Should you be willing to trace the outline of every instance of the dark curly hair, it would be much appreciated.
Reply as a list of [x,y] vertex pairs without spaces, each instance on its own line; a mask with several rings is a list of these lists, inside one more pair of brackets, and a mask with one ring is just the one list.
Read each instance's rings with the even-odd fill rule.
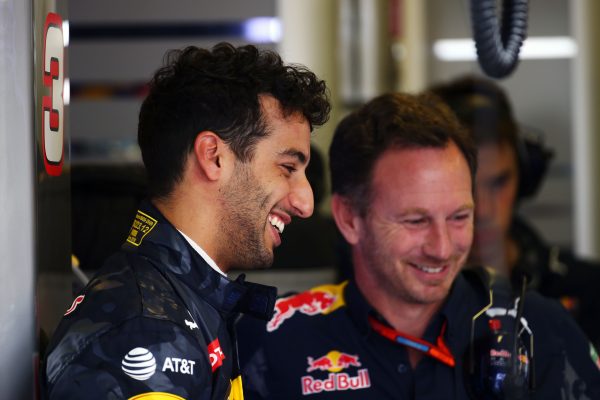
[[322,125],[328,120],[330,106],[326,84],[305,67],[298,65],[284,65],[279,54],[250,45],[235,47],[228,43],[220,43],[209,50],[191,46],[181,50],[171,50],[166,54],[165,65],[156,72],[150,83],[149,93],[141,106],[138,129],[138,140],[149,181],[149,193],[151,197],[163,197],[168,195],[182,176],[184,164],[198,133],[207,130],[213,131],[230,146],[235,155],[243,162],[252,160],[254,146],[269,133],[261,112],[259,95],[270,95],[279,101],[284,117],[298,112],[303,115],[312,127]]
[[329,152],[332,187],[333,192],[347,197],[362,216],[366,215],[371,199],[371,181],[374,165],[384,152],[390,149],[445,148],[452,141],[458,146],[468,164],[473,182],[476,170],[477,159],[475,145],[449,108],[436,96],[429,94],[414,95],[397,93],[388,93],[375,98],[345,117],[336,128]]

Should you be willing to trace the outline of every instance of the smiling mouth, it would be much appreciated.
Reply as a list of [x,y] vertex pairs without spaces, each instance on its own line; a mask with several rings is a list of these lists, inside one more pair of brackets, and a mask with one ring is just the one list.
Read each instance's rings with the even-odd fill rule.
[[412,266],[420,271],[427,273],[433,274],[442,272],[443,271],[445,267],[443,266],[436,267],[423,265],[419,264],[411,264]]
[[281,219],[274,215],[269,215],[268,218],[269,223],[281,234],[283,233],[285,226],[284,222]]

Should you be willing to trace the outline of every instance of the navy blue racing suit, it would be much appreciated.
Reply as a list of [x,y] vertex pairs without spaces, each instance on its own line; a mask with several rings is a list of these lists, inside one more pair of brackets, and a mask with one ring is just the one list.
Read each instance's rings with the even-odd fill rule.
[[63,317],[49,344],[42,372],[45,396],[49,399],[227,399],[238,400],[243,398],[233,326],[241,312],[265,319],[271,317],[276,293],[275,288],[244,282],[243,278],[232,281],[215,271],[172,225],[149,202],[144,202],[137,213],[128,237],[121,250],[109,259],[74,301]]

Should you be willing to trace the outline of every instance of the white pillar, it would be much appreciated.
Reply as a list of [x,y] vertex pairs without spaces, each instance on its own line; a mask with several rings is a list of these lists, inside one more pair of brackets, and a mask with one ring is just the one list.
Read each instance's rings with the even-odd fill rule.
[[360,55],[359,59],[361,83],[360,90],[363,100],[367,101],[378,95],[391,90],[392,74],[391,45],[389,25],[389,0],[358,0],[359,39]]
[[431,47],[428,41],[427,30],[426,11],[427,1],[419,0],[403,0],[401,3],[401,32],[400,41],[396,44],[401,46],[399,57],[400,65],[399,77],[398,82],[400,91],[416,93],[425,89],[428,84],[428,67],[427,63],[429,52]]
[[598,75],[600,68],[600,52],[596,39],[600,34],[597,21],[600,16],[600,4],[595,0],[580,0],[570,2],[572,20],[573,34],[578,43],[579,51],[572,68],[573,140],[573,172],[574,238],[575,252],[582,257],[600,259],[600,164],[597,159],[600,154],[600,114],[598,110],[600,103],[600,79]]
[[336,114],[338,99],[337,62],[337,0],[277,0],[277,8],[276,12],[281,21],[282,29],[282,35],[278,50],[285,62],[303,64],[316,74],[320,78],[325,80],[330,91],[333,108],[330,120],[326,126],[320,129],[313,139],[319,148],[326,153],[328,149],[337,118]]
[[[282,35],[278,50],[285,62],[303,64],[316,74],[319,78],[325,80],[330,92],[332,109],[328,123],[316,131],[313,141],[322,153],[325,159],[326,177],[326,189],[329,194],[330,182],[328,170],[328,150],[338,118],[340,108],[338,91],[337,66],[337,34],[338,0],[277,0],[277,8],[276,12],[281,21]],[[330,213],[330,201],[326,197],[321,204],[321,212]]]
[[35,353],[34,286],[35,272],[34,205],[34,159],[33,96],[32,77],[33,65],[32,42],[32,11],[30,2],[22,0],[0,0],[0,222],[0,352],[2,359],[0,363],[0,399],[33,398],[33,369]]
[[389,22],[392,17],[389,13],[392,9],[390,0],[340,0],[339,56],[340,92],[344,105],[351,108],[370,100],[376,96],[394,89],[394,69],[392,57],[392,35]]

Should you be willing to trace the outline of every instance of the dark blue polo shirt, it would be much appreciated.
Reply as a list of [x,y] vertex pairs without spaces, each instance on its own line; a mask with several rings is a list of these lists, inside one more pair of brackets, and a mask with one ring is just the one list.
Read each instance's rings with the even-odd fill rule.
[[[455,360],[456,365],[452,367],[425,355],[413,369],[410,364],[406,347],[389,340],[373,330],[367,318],[374,312],[353,282],[317,287],[306,292],[280,299],[277,303],[273,319],[266,324],[243,318],[238,327],[238,334],[246,399],[420,399],[469,399],[466,362],[471,341],[471,322],[474,315],[489,303],[489,290],[482,281],[464,272],[457,277],[447,301],[430,323],[422,339],[434,344],[446,324],[442,338]],[[523,316],[534,333],[536,390],[532,398],[547,399],[579,398],[571,393],[578,390],[590,399],[600,399],[600,372],[591,355],[588,341],[561,306],[534,293],[526,295]],[[476,324],[475,340],[488,333],[487,324]]]

